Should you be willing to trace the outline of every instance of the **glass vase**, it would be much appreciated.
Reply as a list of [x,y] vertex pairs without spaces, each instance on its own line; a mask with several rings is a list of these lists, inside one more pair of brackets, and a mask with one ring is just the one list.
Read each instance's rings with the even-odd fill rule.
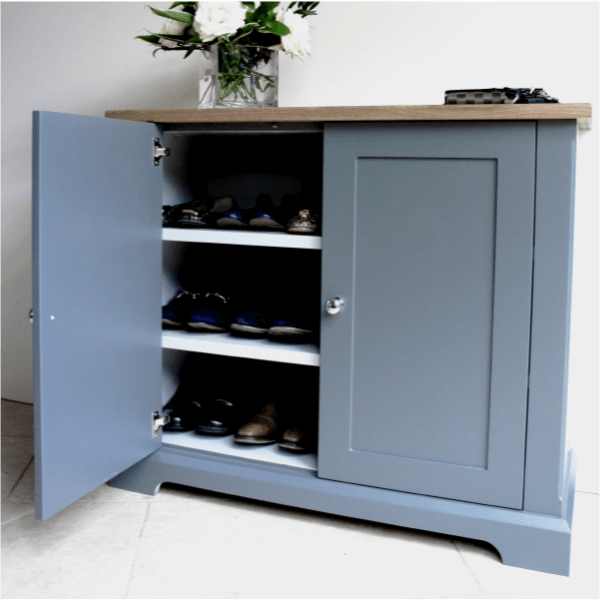
[[276,107],[278,100],[278,51],[263,46],[247,46],[214,44],[208,51],[202,51],[203,59],[200,75],[199,94],[199,108],[241,108]]

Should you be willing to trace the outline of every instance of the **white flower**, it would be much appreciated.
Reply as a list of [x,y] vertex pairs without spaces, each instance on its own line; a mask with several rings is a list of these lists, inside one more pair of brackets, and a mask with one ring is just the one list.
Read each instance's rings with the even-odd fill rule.
[[240,28],[245,25],[245,17],[247,9],[237,4],[233,6],[208,7],[204,6],[200,7],[196,13],[193,26],[203,42],[209,42],[218,37],[234,33]]
[[284,52],[292,57],[296,56],[302,59],[308,55],[310,51],[310,28],[307,22],[302,16],[291,11],[279,8],[276,13],[277,20],[286,25],[290,30],[290,34],[281,37]]
[[[162,28],[159,34],[174,35],[182,35],[184,31],[188,26],[186,23],[170,19],[165,19],[165,23]],[[159,38],[159,43],[165,46],[172,48],[177,47],[177,42],[163,38]],[[173,12],[185,12],[179,7],[174,8],[176,9],[172,9]]]

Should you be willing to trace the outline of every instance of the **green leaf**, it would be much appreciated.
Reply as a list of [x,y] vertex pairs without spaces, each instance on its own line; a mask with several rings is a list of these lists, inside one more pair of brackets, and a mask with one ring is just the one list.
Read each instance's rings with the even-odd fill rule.
[[185,59],[193,53],[195,49],[194,47],[191,47],[186,53],[183,58]]
[[292,7],[296,4],[295,0],[294,2],[291,2],[288,7],[288,9],[294,8]]
[[141,36],[137,36],[133,39],[140,39],[149,43],[154,43],[154,44],[158,43],[159,39],[160,39],[158,35],[149,35],[145,36],[143,35]]
[[160,39],[166,39],[172,41],[183,43],[183,42],[187,42],[187,36],[181,35],[163,34],[159,34]]
[[236,36],[236,40],[238,40],[243,37],[249,34],[255,29],[256,25],[255,23],[250,23],[239,29]]
[[195,36],[186,40],[186,43],[197,43],[201,42],[201,40],[200,36]]
[[295,14],[299,14],[303,16],[303,17],[311,15],[316,15],[317,13],[313,10],[318,6],[319,2],[297,2],[297,10],[294,11]]
[[277,6],[279,6],[280,2],[262,2],[259,6],[256,11],[256,15],[266,16],[270,13],[272,13]]
[[250,9],[255,9],[255,2],[241,2],[242,5]]
[[184,12],[174,11],[164,11],[156,9],[149,7],[152,12],[157,15],[165,18],[189,24],[193,23],[194,19],[193,15]]
[[194,11],[197,10],[198,6],[198,2],[189,2],[177,1],[179,2],[175,2],[170,6],[169,10],[170,10],[177,7],[178,6],[183,6],[188,9],[193,9]]
[[291,30],[287,26],[282,23],[278,21],[273,22],[268,24],[267,28],[269,32],[282,37],[287,35],[291,33]]

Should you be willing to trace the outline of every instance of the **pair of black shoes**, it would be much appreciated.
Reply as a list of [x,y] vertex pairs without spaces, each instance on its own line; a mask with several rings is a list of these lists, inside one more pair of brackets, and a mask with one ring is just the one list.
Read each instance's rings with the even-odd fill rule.
[[234,434],[247,417],[247,412],[239,403],[216,396],[203,398],[201,403],[198,399],[199,395],[188,386],[181,384],[176,393],[163,410],[163,414],[168,415],[170,421],[162,428],[166,431],[173,432],[185,432],[193,430],[199,434],[217,436],[222,436]]

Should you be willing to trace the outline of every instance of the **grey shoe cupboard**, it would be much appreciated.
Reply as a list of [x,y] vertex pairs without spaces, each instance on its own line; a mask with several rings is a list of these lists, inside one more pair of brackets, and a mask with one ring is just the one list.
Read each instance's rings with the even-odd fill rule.
[[[163,482],[170,482],[306,509],[487,541],[497,549],[505,564],[568,575],[576,459],[565,447],[565,414],[577,118],[590,118],[590,105],[383,107],[108,112],[105,118],[34,112],[34,282],[35,458],[37,519],[46,519],[101,484],[155,495]],[[223,246],[266,247],[274,254],[294,251],[320,267],[321,313],[320,344],[283,345],[268,341],[161,331],[159,308],[178,287],[177,273],[186,250],[206,247],[205,260],[217,260]],[[293,456],[274,447],[243,450],[227,439],[161,432],[161,410],[176,386],[182,359],[193,353],[299,365],[320,371],[318,455]],[[322,237],[256,232],[161,230],[161,205],[188,202],[200,188],[214,195],[226,188],[241,197],[271,183],[277,191],[309,192],[322,211]],[[300,280],[318,279],[318,268],[297,274]]]

